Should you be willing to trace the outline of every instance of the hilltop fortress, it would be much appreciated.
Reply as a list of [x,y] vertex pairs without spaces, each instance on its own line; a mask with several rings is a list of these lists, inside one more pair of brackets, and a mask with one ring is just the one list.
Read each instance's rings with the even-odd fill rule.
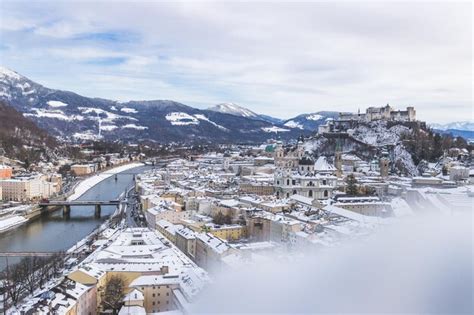
[[416,121],[416,112],[414,107],[407,107],[406,110],[396,110],[388,104],[386,106],[380,107],[370,107],[366,109],[366,113],[360,113],[360,111],[357,113],[340,113],[339,120],[348,120],[365,121],[367,122],[377,120],[397,121],[406,122],[411,122]]

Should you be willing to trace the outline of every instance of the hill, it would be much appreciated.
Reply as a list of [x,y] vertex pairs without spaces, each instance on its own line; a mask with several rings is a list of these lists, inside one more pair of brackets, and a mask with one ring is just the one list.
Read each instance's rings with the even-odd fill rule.
[[12,107],[0,101],[0,146],[3,150],[4,155],[10,158],[17,159],[25,163],[27,167],[29,163],[41,160],[48,161],[51,156],[55,154],[54,152],[58,142],[44,130],[40,128],[32,121],[26,118],[20,113]]

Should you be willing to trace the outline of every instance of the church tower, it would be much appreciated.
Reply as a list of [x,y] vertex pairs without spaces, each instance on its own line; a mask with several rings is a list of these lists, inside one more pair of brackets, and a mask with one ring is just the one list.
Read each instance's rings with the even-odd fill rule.
[[337,177],[341,177],[342,175],[342,147],[340,143],[340,139],[338,138],[337,137],[336,143],[335,154],[335,158],[334,162],[336,169],[336,175]]
[[384,178],[388,177],[389,174],[390,160],[388,157],[388,152],[383,150],[382,155],[379,161],[380,175],[383,179]]

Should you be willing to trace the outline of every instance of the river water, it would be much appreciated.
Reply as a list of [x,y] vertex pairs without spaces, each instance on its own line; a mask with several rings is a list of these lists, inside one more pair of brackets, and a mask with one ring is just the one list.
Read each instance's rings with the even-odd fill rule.
[[[102,206],[100,218],[94,218],[94,206],[72,206],[69,218],[63,217],[62,210],[44,214],[36,218],[21,226],[0,235],[0,252],[45,251],[45,252],[67,250],[90,233],[99,226],[116,210],[116,206]],[[148,168],[145,166],[127,170],[117,175],[117,181],[113,175],[99,183],[82,195],[78,200],[112,200],[117,198],[120,194],[133,185],[133,175],[141,173]],[[0,271],[5,268],[7,261],[6,257],[0,257]],[[17,258],[8,257],[8,263],[10,264],[20,260]]]

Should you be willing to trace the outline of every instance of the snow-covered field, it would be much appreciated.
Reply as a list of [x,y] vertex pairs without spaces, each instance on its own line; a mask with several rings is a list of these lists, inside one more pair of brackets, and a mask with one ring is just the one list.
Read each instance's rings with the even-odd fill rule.
[[118,119],[125,119],[137,121],[137,119],[133,117],[120,115],[111,112],[98,108],[82,107],[78,107],[78,109],[83,113],[81,114],[98,115],[104,115],[107,117],[103,118],[102,117],[102,122],[111,123]]
[[24,116],[50,118],[68,121],[72,121],[76,120],[81,121],[85,118],[81,115],[66,115],[62,110],[58,109],[50,109],[32,108],[31,110],[37,112],[35,113],[27,113],[23,114]]
[[220,129],[225,130],[223,131],[228,131],[228,129],[210,120],[205,116],[201,114],[196,114],[193,116],[200,120],[202,120],[208,122],[217,127]]
[[51,100],[46,103],[51,107],[65,107],[69,105],[60,101],[57,101]]
[[279,132],[286,132],[290,131],[290,130],[277,127],[278,126],[273,126],[271,127],[262,127],[261,129],[265,132],[269,133],[276,132],[274,133]]
[[173,112],[166,115],[165,118],[167,120],[173,125],[181,126],[186,125],[198,125],[199,123],[199,119],[186,113],[182,112]]
[[138,111],[136,110],[137,109],[124,107],[119,110],[125,113],[138,113]]
[[141,163],[130,163],[132,164],[123,165],[92,176],[80,182],[78,186],[74,189],[74,193],[68,197],[68,200],[75,200],[81,196],[90,189],[102,181],[116,174],[133,168],[138,167],[144,165]]
[[101,130],[106,131],[112,131],[118,128],[116,125],[101,125],[100,128]]
[[316,121],[321,119],[324,118],[322,115],[317,114],[313,114],[306,117],[307,120],[311,120]]
[[283,125],[290,128],[294,128],[303,129],[305,128],[299,123],[294,121],[295,120],[291,120],[287,122]]
[[142,126],[134,124],[127,124],[123,126],[122,127],[122,128],[135,129],[140,130],[144,130],[149,128],[145,126]]

